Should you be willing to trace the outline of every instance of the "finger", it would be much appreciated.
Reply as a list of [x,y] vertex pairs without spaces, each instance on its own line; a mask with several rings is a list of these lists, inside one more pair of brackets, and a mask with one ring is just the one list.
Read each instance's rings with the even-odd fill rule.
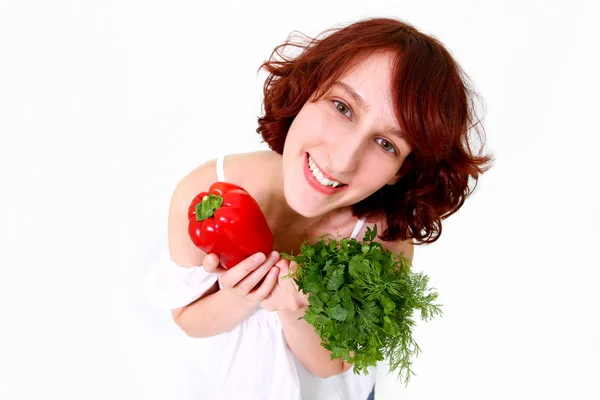
[[280,271],[278,267],[271,267],[271,268],[260,286],[252,291],[249,296],[254,300],[259,301],[259,302],[267,298],[271,293],[277,284]]
[[273,250],[269,255],[266,261],[255,270],[253,271],[235,285],[236,288],[240,293],[245,294],[249,293],[252,289],[256,287],[263,278],[265,278],[269,271],[275,264],[279,259],[279,253]]
[[210,253],[205,256],[202,263],[202,266],[209,272],[213,270],[217,267],[218,263],[218,257],[215,253]]
[[266,259],[265,254],[261,253],[257,253],[247,258],[235,266],[227,270],[221,277],[221,283],[223,287],[228,289],[232,288],[236,285],[249,274],[264,263]]
[[218,271],[219,267],[220,260],[218,256],[213,253],[211,253],[204,257],[204,259],[202,265],[207,272],[211,273],[215,273]]
[[281,259],[274,265],[277,266],[281,270],[284,275],[286,275],[289,271],[289,260],[285,259]]

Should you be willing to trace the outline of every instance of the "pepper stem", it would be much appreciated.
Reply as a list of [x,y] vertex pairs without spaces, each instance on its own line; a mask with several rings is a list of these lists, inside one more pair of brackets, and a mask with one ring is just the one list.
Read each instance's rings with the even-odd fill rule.
[[216,210],[221,207],[223,201],[223,197],[218,195],[210,194],[203,197],[205,198],[195,206],[196,216],[196,221],[202,221],[213,216]]

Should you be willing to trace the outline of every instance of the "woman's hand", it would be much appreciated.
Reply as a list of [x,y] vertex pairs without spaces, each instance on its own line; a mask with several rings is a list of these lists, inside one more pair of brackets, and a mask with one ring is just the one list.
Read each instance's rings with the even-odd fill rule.
[[297,264],[286,259],[279,259],[274,267],[279,269],[279,273],[275,284],[268,297],[261,301],[262,307],[270,311],[297,311],[302,309],[308,307],[308,296],[300,293],[297,286],[292,278],[281,279],[289,273],[290,268],[295,269]]
[[225,269],[220,266],[219,258],[216,254],[212,253],[204,257],[203,266],[207,272],[219,274],[222,290],[227,290],[233,293],[247,301],[257,305],[269,296],[276,286],[280,270],[275,264],[279,259],[279,252],[273,251],[267,257],[262,253],[258,253],[249,257],[235,266],[229,269]]

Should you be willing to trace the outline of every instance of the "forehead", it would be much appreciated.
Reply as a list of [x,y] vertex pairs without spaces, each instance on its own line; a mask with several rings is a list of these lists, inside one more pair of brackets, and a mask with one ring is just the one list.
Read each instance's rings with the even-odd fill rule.
[[388,52],[377,52],[367,57],[342,75],[338,80],[354,89],[365,101],[369,105],[373,106],[380,105],[385,105],[390,106],[392,101],[392,75],[394,64],[394,58],[392,53]]
[[368,56],[359,62],[342,75],[342,78],[355,79],[377,79],[390,80],[391,84],[391,74],[392,72],[394,59],[394,55],[390,52],[379,51]]

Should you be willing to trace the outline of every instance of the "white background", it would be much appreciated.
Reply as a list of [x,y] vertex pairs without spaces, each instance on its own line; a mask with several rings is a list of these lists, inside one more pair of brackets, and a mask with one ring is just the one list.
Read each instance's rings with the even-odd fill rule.
[[254,2],[158,1],[3,1],[0,9],[0,399],[201,399],[202,344],[183,335],[166,313],[150,308],[142,293],[143,277],[165,243],[168,202],[176,182],[191,169],[222,152],[232,153],[266,149],[255,130],[265,75],[256,69],[294,29],[313,36],[330,27],[371,16],[396,16],[441,39],[472,79],[486,103],[487,149],[496,157],[496,164],[483,178],[464,208],[445,223],[442,237],[436,244],[416,248],[414,268],[426,272],[440,294],[444,317],[419,326],[414,335],[424,351],[413,366],[417,374],[405,389],[381,368],[376,399],[598,399],[600,341],[597,256],[600,203],[596,190],[598,168],[591,158],[598,150],[599,79],[596,57],[600,31],[589,1],[350,1]]

